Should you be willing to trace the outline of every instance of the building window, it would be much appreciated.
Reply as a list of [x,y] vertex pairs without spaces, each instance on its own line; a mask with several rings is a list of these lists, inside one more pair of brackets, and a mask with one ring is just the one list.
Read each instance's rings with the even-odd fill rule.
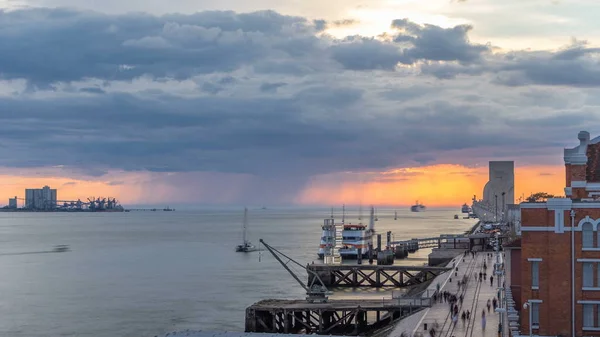
[[585,262],[587,263],[583,263],[583,287],[594,287],[594,281],[593,264],[589,262]]
[[588,222],[582,225],[582,238],[583,248],[593,248],[594,246],[594,240],[593,225]]
[[531,280],[531,282],[532,288],[537,289],[539,288],[539,261],[531,261],[532,282]]
[[594,306],[596,305],[590,304],[584,304],[583,307],[583,327],[594,327]]
[[[532,327],[535,328],[539,328],[539,317],[540,303],[534,303],[531,303],[531,308],[532,312],[531,313],[532,322]],[[593,310],[592,312],[592,320],[593,318]]]

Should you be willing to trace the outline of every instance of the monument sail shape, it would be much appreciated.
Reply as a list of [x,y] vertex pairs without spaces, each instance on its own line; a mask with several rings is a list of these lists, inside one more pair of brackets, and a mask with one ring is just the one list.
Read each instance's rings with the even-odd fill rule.
[[474,197],[472,210],[483,222],[499,222],[503,220],[509,205],[514,203],[514,161],[489,161],[489,180],[485,185],[483,191],[483,198],[477,201]]

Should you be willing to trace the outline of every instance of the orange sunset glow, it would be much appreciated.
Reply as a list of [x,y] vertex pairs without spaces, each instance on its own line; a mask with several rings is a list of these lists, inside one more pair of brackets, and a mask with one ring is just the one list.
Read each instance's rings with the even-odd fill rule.
[[[340,174],[315,177],[307,188],[299,196],[298,203],[305,204],[349,204],[370,203],[378,205],[409,205],[418,200],[429,206],[439,207],[454,206],[470,201],[473,196],[481,197],[483,188],[488,179],[488,167],[473,168],[457,165],[436,165],[424,167],[402,169],[366,175],[355,173],[348,173],[342,174],[342,179],[333,179]],[[540,191],[560,195],[564,194],[564,166],[534,166],[520,167],[516,166],[515,171],[515,194],[516,198]]]
[[[442,164],[431,166],[398,169],[381,172],[348,172],[314,176],[304,188],[299,190],[295,199],[291,203],[301,205],[321,205],[344,204],[408,205],[418,200],[431,207],[453,206],[470,201],[473,196],[481,197],[483,187],[488,178],[488,166],[474,168],[457,165]],[[160,203],[185,200],[181,190],[161,180],[159,175],[146,172],[110,174],[111,180],[104,178],[76,179],[50,175],[38,176],[0,174],[0,205],[6,204],[8,199],[15,196],[23,198],[25,188],[40,188],[45,185],[58,189],[58,200],[84,200],[92,196],[115,197],[125,204]],[[562,195],[564,186],[564,166],[516,166],[515,171],[516,197],[540,191]],[[199,195],[196,200],[199,204],[212,201],[224,204],[235,202],[238,197],[243,194],[244,184],[234,184],[230,186],[226,184],[220,188],[221,194],[209,198],[205,195]]]
[[[58,189],[58,200],[70,201],[79,199],[84,200],[89,197],[95,196],[100,197],[115,197],[123,202],[130,203],[140,199],[140,194],[137,188],[131,185],[127,185],[123,182],[107,181],[101,179],[93,180],[87,180],[59,177],[45,176],[41,177],[21,176],[16,176],[0,174],[0,205],[6,204],[8,199],[13,197],[24,198],[24,190],[28,188],[40,188],[46,185]],[[18,200],[20,205],[22,200]]]

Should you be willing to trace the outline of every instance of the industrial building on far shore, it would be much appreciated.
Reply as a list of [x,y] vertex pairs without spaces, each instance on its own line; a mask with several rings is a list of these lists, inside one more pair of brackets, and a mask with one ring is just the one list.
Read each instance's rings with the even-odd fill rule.
[[25,189],[25,204],[24,208],[30,209],[43,210],[51,210],[56,208],[57,204],[57,189],[52,189],[48,186],[44,186],[43,188],[39,189]]
[[[9,198],[8,205],[0,209],[4,211],[85,211],[97,212],[99,211],[114,212],[122,212],[124,209],[115,198],[94,198],[96,197],[87,198],[87,201],[77,200],[58,200],[57,193],[57,189],[51,189],[48,185],[38,189],[25,189],[25,198],[20,198],[16,196],[13,198]],[[21,209],[19,207],[19,201],[23,201]]]

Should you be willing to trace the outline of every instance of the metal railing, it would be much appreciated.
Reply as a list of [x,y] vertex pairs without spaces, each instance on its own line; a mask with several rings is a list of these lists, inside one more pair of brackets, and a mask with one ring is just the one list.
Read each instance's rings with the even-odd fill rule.
[[402,296],[401,292],[396,293],[392,292],[392,300],[388,299],[384,300],[384,304],[387,305],[408,306],[417,307],[431,307],[433,302],[432,297],[411,297],[413,296],[408,297]]

